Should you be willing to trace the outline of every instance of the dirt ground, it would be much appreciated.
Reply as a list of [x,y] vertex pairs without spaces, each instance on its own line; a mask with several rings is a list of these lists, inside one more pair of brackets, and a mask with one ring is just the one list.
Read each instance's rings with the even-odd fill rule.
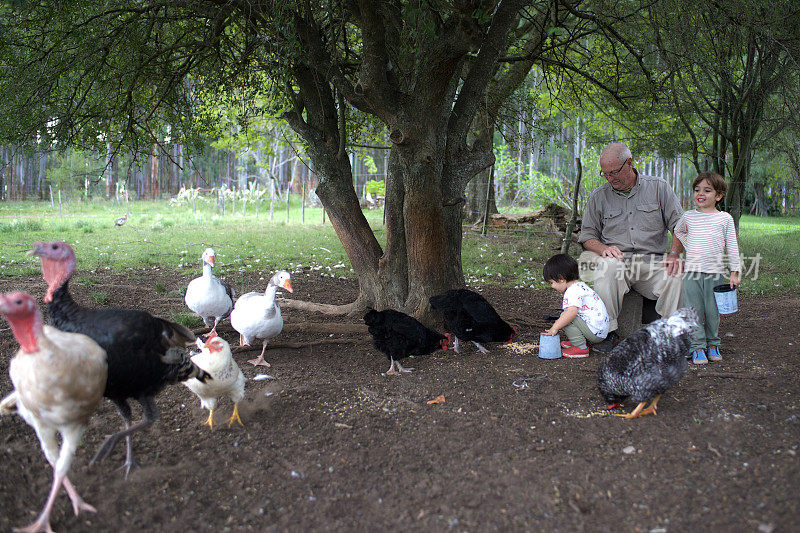
[[[99,513],[74,516],[64,492],[56,504],[51,523],[57,531],[381,531],[792,531],[800,518],[798,357],[800,297],[740,298],[740,312],[722,319],[724,361],[690,369],[686,377],[660,401],[658,415],[630,421],[608,415],[594,381],[599,355],[582,360],[539,360],[534,346],[546,324],[541,315],[558,309],[560,298],[556,292],[485,287],[482,291],[504,317],[520,326],[515,349],[495,345],[485,357],[471,346],[460,354],[441,351],[409,361],[417,371],[401,377],[383,375],[389,362],[374,349],[360,319],[334,318],[284,308],[286,328],[266,354],[273,367],[256,369],[245,362],[254,352],[234,354],[248,379],[246,398],[240,408],[245,427],[202,426],[207,415],[192,392],[178,384],[157,397],[162,419],[134,439],[135,454],[142,466],[126,480],[121,470],[125,446],[119,446],[106,461],[89,468],[88,460],[106,436],[122,426],[114,407],[105,400],[86,433],[70,473],[73,483]],[[0,531],[31,522],[45,500],[52,477],[32,429],[16,416],[0,418]],[[189,280],[153,269],[118,275],[79,273],[99,282],[89,287],[74,282],[71,289],[78,302],[91,303],[90,291],[108,293],[106,304],[142,308],[167,317],[184,308],[178,291]],[[300,272],[293,275],[294,298],[337,304],[353,300],[357,283]],[[0,394],[11,392],[7,363],[17,347],[5,322],[0,327]],[[39,277],[0,280],[0,291],[24,289],[41,298],[45,286]],[[226,421],[233,407],[227,399],[221,403],[218,420]],[[238,337],[226,321],[219,331],[229,342]],[[264,287],[255,274],[238,290]],[[275,379],[255,382],[254,375],[266,372]],[[446,403],[426,404],[441,394]]]

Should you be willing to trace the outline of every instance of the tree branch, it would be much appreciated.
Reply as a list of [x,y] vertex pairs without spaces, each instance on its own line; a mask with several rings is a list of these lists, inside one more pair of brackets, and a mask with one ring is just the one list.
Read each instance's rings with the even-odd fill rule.
[[448,134],[448,152],[453,153],[466,144],[467,133],[471,125],[485,90],[490,80],[498,58],[506,49],[506,39],[513,22],[518,20],[517,15],[525,4],[525,0],[503,0],[497,8],[492,18],[488,32],[474,61],[471,65],[452,110],[447,128]]

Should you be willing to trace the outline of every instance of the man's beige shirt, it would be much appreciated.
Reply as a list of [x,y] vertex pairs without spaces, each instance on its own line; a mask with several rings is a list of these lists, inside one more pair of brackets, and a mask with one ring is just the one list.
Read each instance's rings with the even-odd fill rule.
[[623,253],[656,254],[665,254],[667,245],[667,230],[673,232],[683,213],[678,197],[666,181],[658,177],[639,175],[635,185],[628,194],[615,191],[609,183],[604,183],[591,194],[583,216],[580,235],[578,241],[582,244],[590,239],[597,239],[609,246],[616,245]]

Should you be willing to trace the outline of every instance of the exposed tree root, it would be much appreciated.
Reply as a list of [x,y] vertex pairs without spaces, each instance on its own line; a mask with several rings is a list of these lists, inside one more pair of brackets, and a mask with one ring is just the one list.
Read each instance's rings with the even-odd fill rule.
[[[320,322],[286,322],[283,327],[283,332],[308,332],[330,334],[367,334],[367,326],[362,323]],[[233,334],[238,340],[238,333],[227,324],[220,324],[217,328],[218,333]],[[194,329],[193,331],[197,336],[204,335],[211,330],[207,327]]]
[[290,332],[307,332],[333,334],[368,334],[367,326],[362,323],[321,323],[299,322],[297,323],[288,323],[284,324],[283,331]]
[[316,312],[328,315],[336,315],[340,316],[351,315],[362,305],[357,301],[342,305],[338,305],[310,302],[293,299],[284,299],[280,301],[281,307],[302,310],[300,311]]
[[[338,344],[362,342],[362,339],[352,338],[345,338],[343,339],[325,339],[313,341],[299,342],[271,343],[267,345],[267,353],[273,349],[285,348],[288,349],[300,349],[311,346],[319,345]],[[231,349],[232,354],[236,354],[254,351],[259,351],[263,348],[261,344],[255,344],[257,345],[236,347]]]

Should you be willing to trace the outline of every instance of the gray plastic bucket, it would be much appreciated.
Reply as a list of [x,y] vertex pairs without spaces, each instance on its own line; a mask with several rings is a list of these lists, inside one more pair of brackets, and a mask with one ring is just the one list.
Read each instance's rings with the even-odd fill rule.
[[558,334],[551,336],[540,333],[539,350],[539,358],[546,359],[556,359],[561,357],[561,352],[560,335]]
[[736,288],[731,288],[729,284],[716,285],[713,290],[715,299],[719,313],[723,315],[734,313],[738,311],[737,296],[737,292]]

